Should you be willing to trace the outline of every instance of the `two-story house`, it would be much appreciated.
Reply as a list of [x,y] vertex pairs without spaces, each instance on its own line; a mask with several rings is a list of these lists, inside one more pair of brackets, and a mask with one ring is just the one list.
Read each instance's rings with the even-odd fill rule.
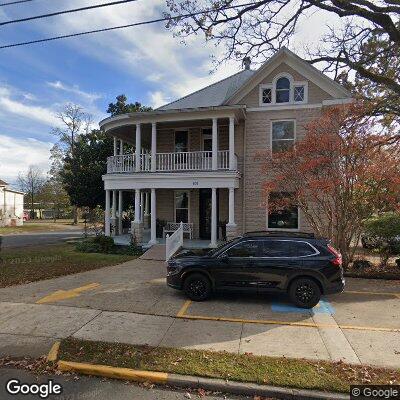
[[[268,149],[273,152],[292,145],[304,135],[306,123],[317,116],[323,107],[352,101],[347,90],[284,47],[255,71],[251,69],[249,59],[244,59],[244,69],[229,77],[152,111],[127,114],[107,118],[100,122],[101,128],[114,137],[114,156],[108,158],[107,173],[103,177],[106,194],[106,236],[119,229],[118,217],[121,213],[123,191],[135,191],[135,210],[145,210],[136,212],[132,228],[139,241],[142,241],[143,223],[150,228],[150,245],[157,242],[156,231],[156,219],[191,224],[193,238],[208,239],[211,247],[216,246],[219,234],[219,221],[226,221],[226,231],[229,238],[247,231],[275,229],[309,230],[307,221],[299,209],[294,208],[270,214],[263,203],[262,186],[265,177],[261,172],[262,162],[255,159],[256,151]],[[123,143],[132,144],[132,154],[123,154]]]

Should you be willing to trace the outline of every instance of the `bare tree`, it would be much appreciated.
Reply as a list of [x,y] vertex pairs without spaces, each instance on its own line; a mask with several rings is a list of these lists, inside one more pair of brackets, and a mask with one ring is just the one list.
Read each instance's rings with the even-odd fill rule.
[[[51,133],[59,138],[60,146],[52,148],[58,153],[62,152],[64,156],[70,156],[73,160],[74,154],[75,144],[78,136],[83,133],[87,133],[90,131],[92,123],[92,116],[84,111],[79,105],[73,104],[67,104],[63,110],[57,115],[62,124],[61,127],[54,128]],[[78,220],[77,211],[77,206],[72,204],[73,220],[74,224],[77,224]]]
[[[331,27],[328,33],[320,38],[318,49],[307,49],[310,63],[321,63],[323,71],[332,71],[338,79],[352,70],[359,77],[375,84],[374,90],[382,88],[398,98],[400,93],[400,4],[398,0],[263,0],[255,1],[233,0],[166,0],[171,13],[168,26],[178,37],[185,38],[192,35],[204,34],[206,40],[214,42],[217,46],[225,45],[225,53],[216,61],[217,65],[229,59],[241,61],[246,55],[262,62],[283,46],[289,46],[299,26],[307,22],[307,18],[315,11],[322,10],[339,18],[342,23],[340,28]],[[400,116],[400,107],[396,107],[395,112]],[[173,18],[174,14],[184,16],[179,18]],[[369,95],[374,94],[371,90]]]
[[45,182],[45,178],[42,171],[39,167],[35,166],[29,166],[27,173],[19,173],[18,178],[18,185],[21,190],[29,197],[31,205],[31,218],[35,218],[34,208],[35,198],[41,191]]

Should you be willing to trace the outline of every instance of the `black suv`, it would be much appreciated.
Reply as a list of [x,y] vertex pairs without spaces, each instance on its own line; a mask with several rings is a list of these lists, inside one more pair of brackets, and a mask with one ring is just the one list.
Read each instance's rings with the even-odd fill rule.
[[316,238],[313,234],[273,232],[250,232],[223,245],[215,250],[207,251],[184,250],[168,261],[167,272],[167,283],[170,287],[184,291],[191,300],[202,301],[210,297],[213,291],[226,289],[277,292],[283,292],[288,293],[293,303],[300,307],[311,308],[319,302],[321,294],[329,294],[342,292],[345,284],[343,277],[342,262],[340,253],[332,247],[326,239]]

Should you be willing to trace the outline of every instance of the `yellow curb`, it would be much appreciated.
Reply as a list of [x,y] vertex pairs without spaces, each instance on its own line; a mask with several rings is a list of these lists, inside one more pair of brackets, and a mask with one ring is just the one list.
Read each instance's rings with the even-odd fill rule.
[[48,362],[55,362],[57,359],[60,346],[61,342],[60,341],[56,341],[52,346],[48,354],[47,359]]
[[139,370],[135,370],[127,368],[121,368],[102,365],[97,365],[84,363],[63,361],[58,361],[58,369],[65,372],[78,372],[83,374],[99,376],[117,379],[142,382],[167,383],[168,377],[168,373]]

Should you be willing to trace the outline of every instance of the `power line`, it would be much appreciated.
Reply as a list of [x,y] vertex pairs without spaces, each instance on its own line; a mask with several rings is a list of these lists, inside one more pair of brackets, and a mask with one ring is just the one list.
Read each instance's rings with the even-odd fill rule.
[[76,33],[63,35],[41,39],[4,45],[0,46],[0,49],[3,49],[27,45],[52,41],[66,38],[77,37],[90,34],[104,32],[132,27],[139,26],[172,20],[187,18],[194,16],[203,14],[209,12],[214,12],[226,10],[239,7],[256,6],[258,2],[253,2],[232,6],[223,6],[219,8],[214,9],[210,9],[197,12],[174,16],[166,17],[145,21],[124,25],[117,26]]
[[[64,10],[56,12],[40,15],[29,17],[13,20],[2,22],[0,22],[0,26],[16,23],[24,22],[32,20],[50,17],[64,14],[77,12],[94,9],[99,8],[116,5],[120,4],[133,2],[139,0],[121,0],[108,3],[100,4],[89,6],[73,9],[68,10]],[[23,0],[26,1],[33,1],[31,0]]]
[[35,0],[20,0],[16,1],[8,2],[4,3],[0,3],[0,7],[5,6],[17,4],[29,2],[34,1]]

